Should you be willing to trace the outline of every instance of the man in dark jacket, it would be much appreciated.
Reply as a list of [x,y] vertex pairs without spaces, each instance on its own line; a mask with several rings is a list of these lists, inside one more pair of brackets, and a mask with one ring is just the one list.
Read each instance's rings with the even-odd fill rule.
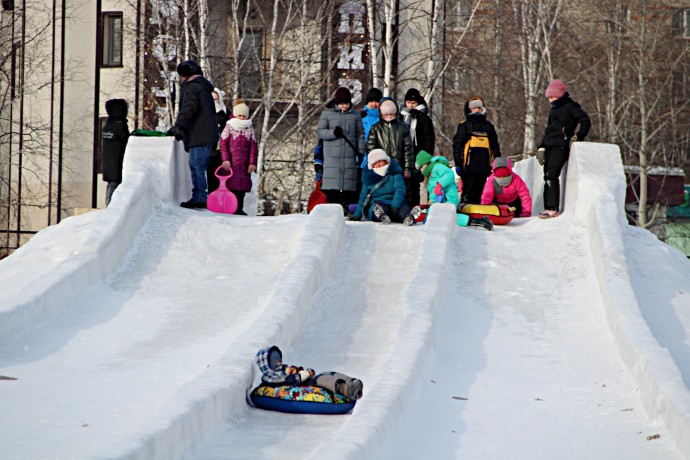
[[174,125],[168,132],[178,140],[183,140],[185,149],[189,154],[189,165],[191,170],[192,184],[192,198],[188,201],[181,203],[182,208],[205,208],[207,199],[207,184],[206,171],[208,164],[211,150],[217,146],[219,138],[214,100],[211,94],[214,89],[213,85],[203,77],[203,72],[196,62],[189,60],[178,64],[177,71],[181,81],[181,91],[177,118]]
[[[579,104],[570,98],[565,83],[559,79],[551,81],[544,94],[549,100],[552,107],[549,114],[548,121],[544,136],[537,152],[537,156],[544,169],[544,211],[538,216],[545,219],[559,216],[560,192],[559,177],[562,169],[568,159],[571,139],[578,141],[583,141],[591,126],[591,122],[589,117]],[[578,125],[580,128],[575,136],[575,130]]]
[[123,161],[126,147],[130,133],[127,120],[128,104],[124,99],[111,99],[106,102],[105,107],[108,114],[108,118],[101,132],[102,145],[101,150],[102,155],[101,168],[103,176],[103,180],[107,182],[105,201],[106,207],[110,203],[113,193],[122,181],[122,177]]
[[[425,100],[416,88],[411,88],[406,92],[404,105],[401,107],[400,114],[402,119],[409,128],[413,144],[414,154],[415,158],[420,151],[425,151],[433,156],[435,147],[435,133],[433,123]],[[423,180],[423,176],[415,167],[412,172],[407,190],[407,200],[409,204],[413,206],[420,203],[420,185]]]
[[[462,178],[462,194],[460,200],[460,206],[466,203],[481,204],[481,197],[485,183],[491,172],[493,159],[501,156],[500,147],[496,131],[492,123],[487,120],[487,111],[481,98],[473,97],[466,102],[464,108],[466,119],[458,125],[456,133],[453,138],[453,153],[457,174]],[[472,146],[475,141],[480,145],[484,140],[488,145],[483,145]]]

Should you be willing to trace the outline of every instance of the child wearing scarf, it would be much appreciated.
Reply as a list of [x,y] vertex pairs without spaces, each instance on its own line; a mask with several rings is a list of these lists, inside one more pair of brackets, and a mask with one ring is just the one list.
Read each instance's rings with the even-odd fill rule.
[[493,172],[486,181],[483,191],[481,200],[481,204],[505,204],[516,209],[515,216],[520,217],[530,217],[532,212],[532,199],[528,188],[522,178],[512,170],[512,165],[509,158],[505,157],[497,157],[493,164]]

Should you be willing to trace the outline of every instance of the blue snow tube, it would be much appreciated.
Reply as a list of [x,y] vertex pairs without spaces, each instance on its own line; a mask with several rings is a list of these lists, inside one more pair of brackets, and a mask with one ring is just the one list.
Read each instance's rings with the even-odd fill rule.
[[279,386],[260,385],[250,393],[249,398],[252,405],[259,408],[286,413],[305,414],[344,414],[349,412],[355,407],[355,401],[351,401],[338,393],[334,393],[321,387],[311,385]]

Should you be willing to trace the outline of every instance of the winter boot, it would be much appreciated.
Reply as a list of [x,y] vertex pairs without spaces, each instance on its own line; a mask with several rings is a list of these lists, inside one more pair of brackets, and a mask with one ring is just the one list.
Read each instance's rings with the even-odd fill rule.
[[420,206],[416,206],[411,209],[411,210],[405,217],[403,220],[403,224],[407,226],[409,226],[414,225],[417,221],[418,217],[422,214],[422,210]]
[[363,389],[363,384],[360,379],[352,378],[346,382],[340,381],[337,386],[337,392],[343,395],[350,400],[355,401],[362,397]]
[[543,219],[547,219],[557,217],[561,214],[558,211],[554,210],[544,210],[539,214],[539,218]]
[[372,210],[372,213],[381,223],[386,224],[390,224],[391,222],[391,218],[386,214],[385,210],[379,203],[375,204]]
[[486,230],[491,231],[493,228],[493,224],[490,219],[486,216],[482,216],[484,217],[478,218],[470,217],[469,221],[469,225],[472,226],[480,226],[485,228]]

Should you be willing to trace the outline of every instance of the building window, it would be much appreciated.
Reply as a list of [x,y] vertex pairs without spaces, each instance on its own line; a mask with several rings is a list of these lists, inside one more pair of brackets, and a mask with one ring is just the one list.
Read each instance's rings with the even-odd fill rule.
[[675,35],[686,38],[690,38],[690,8],[683,8],[674,10],[672,21],[673,30]]
[[101,67],[117,67],[122,66],[122,12],[107,12],[102,14],[101,29],[101,41],[102,45],[101,62]]

